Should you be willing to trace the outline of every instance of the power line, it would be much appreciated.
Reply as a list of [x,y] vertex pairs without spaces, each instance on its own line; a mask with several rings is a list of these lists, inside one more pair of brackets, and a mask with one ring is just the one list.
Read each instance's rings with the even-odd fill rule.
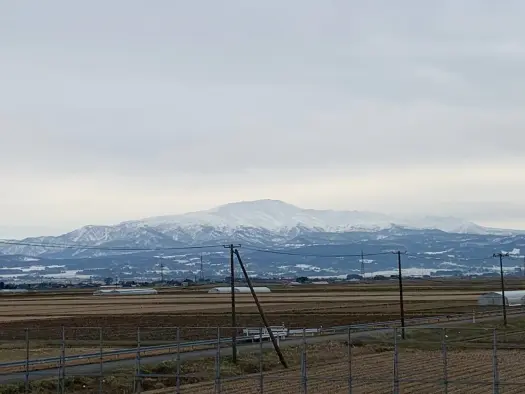
[[393,253],[398,253],[391,251],[387,252],[383,252],[362,254],[329,254],[325,255],[321,254],[309,254],[289,252],[282,251],[278,250],[264,249],[255,248],[243,246],[244,249],[265,253],[269,253],[273,254],[294,256],[307,257],[315,257],[319,258],[328,257],[365,257],[369,256],[390,255]]
[[434,255],[428,255],[416,253],[407,253],[408,257],[413,259],[417,258],[425,260],[451,261],[463,260],[468,261],[481,261],[491,260],[495,257],[491,255],[486,257],[472,257],[462,256],[446,257],[442,257]]
[[160,251],[183,250],[203,249],[218,248],[222,248],[222,244],[220,245],[189,246],[183,247],[171,247],[151,248],[129,247],[112,247],[96,246],[77,244],[41,243],[5,240],[0,240],[0,244],[6,245],[27,246],[49,248],[75,249],[94,250],[123,251]]
[[[0,245],[24,246],[61,249],[105,250],[108,251],[161,251],[184,250],[198,250],[203,249],[224,248],[223,244],[195,246],[171,247],[146,248],[142,247],[109,247],[80,244],[57,243],[49,242],[43,243],[0,239]],[[350,254],[315,254],[291,252],[287,252],[282,250],[255,248],[256,247],[242,246],[247,250],[280,255],[321,258],[356,257],[362,259],[368,257],[386,255],[390,255],[396,251],[370,253]],[[418,258],[428,260],[439,260],[444,261],[464,259],[466,261],[471,261],[475,260],[484,261],[494,259],[493,255],[485,257],[470,257],[464,256],[444,257],[433,255],[428,255],[417,253],[411,253],[406,251],[400,253],[408,255],[409,258]],[[505,257],[512,259],[520,259],[523,257],[506,254]]]

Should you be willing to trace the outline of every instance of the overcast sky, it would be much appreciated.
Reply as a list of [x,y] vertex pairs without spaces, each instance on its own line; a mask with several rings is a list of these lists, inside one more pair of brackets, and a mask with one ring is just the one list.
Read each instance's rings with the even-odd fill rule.
[[520,0],[493,1],[489,0],[365,0],[264,0],[202,0],[20,1],[0,0],[0,237],[58,233],[86,224],[109,224],[129,219],[204,209],[232,201],[266,198],[279,199],[305,207],[455,215],[493,226],[525,228],[525,2]]

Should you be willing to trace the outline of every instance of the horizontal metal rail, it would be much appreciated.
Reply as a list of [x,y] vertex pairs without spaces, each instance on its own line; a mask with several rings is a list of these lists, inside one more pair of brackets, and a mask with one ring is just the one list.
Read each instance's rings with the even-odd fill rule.
[[[186,342],[181,343],[178,345],[175,343],[142,347],[124,349],[101,352],[83,354],[66,356],[64,360],[65,362],[70,361],[125,355],[163,350],[179,347],[184,348],[211,345],[217,345],[218,341],[217,339],[211,339],[209,340],[202,340]],[[31,366],[44,364],[59,363],[61,362],[61,357],[49,357],[49,358],[30,359],[28,364],[26,360],[13,362],[0,363],[0,369],[10,367],[25,366],[29,364]],[[220,343],[226,343],[231,342],[231,338],[221,338]],[[237,341],[245,341],[252,340],[251,336],[244,338],[238,338]]]
[[[96,358],[100,359],[106,357],[127,355],[180,348],[186,348],[211,345],[216,346],[219,342],[225,344],[231,342],[231,338],[222,338],[218,339],[200,340],[195,341],[183,342],[179,344],[175,343],[142,347],[122,349],[109,351],[66,356],[63,362],[85,360]],[[398,320],[356,324],[317,329],[289,329],[293,336],[302,335],[303,331],[307,333],[317,332],[320,334],[331,335],[349,330],[356,331],[365,331],[379,329],[384,329],[399,326],[401,322]],[[414,318],[408,319],[404,322],[408,325],[434,324],[446,321],[464,321],[472,318],[472,314],[453,315],[444,315],[432,317]],[[46,364],[59,363],[63,360],[60,356],[54,357],[0,363],[0,369],[7,368],[33,366]],[[480,312],[476,314],[477,318],[496,316],[501,312],[497,311],[491,311],[489,312]],[[236,342],[247,342],[255,340],[253,336],[238,337]],[[520,310],[518,311],[509,311],[508,315],[524,313]]]

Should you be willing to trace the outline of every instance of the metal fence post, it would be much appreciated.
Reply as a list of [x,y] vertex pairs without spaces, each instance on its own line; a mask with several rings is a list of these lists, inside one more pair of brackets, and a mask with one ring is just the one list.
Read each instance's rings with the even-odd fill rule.
[[139,394],[142,390],[141,385],[141,336],[140,327],[138,327],[137,330],[137,341],[136,362],[136,368],[135,385],[134,392]]
[[176,394],[180,394],[181,374],[181,365],[180,344],[180,327],[177,327],[176,333],[177,353],[176,364],[177,362],[176,371]]
[[220,394],[221,392],[221,340],[220,342],[221,335],[221,331],[219,326],[217,329],[217,344],[215,368],[215,394]]
[[99,380],[99,393],[102,394],[103,392],[103,384],[104,372],[103,370],[104,366],[104,362],[103,335],[103,331],[102,327],[99,327],[99,344],[100,358],[99,375],[100,373]]
[[500,386],[499,377],[498,367],[497,348],[497,331],[494,327],[493,332],[493,394],[499,394],[499,384]]
[[65,392],[65,374],[66,376],[65,370],[66,366],[65,343],[65,327],[61,325],[61,352],[60,359],[59,380],[59,384],[57,388],[60,394],[64,394]]
[[260,372],[259,383],[259,392],[262,394],[264,393],[264,369],[263,348],[263,342],[262,337],[263,333],[263,329],[264,328],[260,327],[259,332],[259,368]]
[[353,383],[352,372],[352,348],[351,339],[352,341],[351,334],[351,330],[352,329],[348,328],[347,337],[347,341],[348,345],[347,349],[348,357],[348,394],[352,394]]
[[397,328],[394,328],[394,349],[393,370],[393,393],[395,394],[399,394],[400,392],[399,377],[399,373],[398,356],[398,342],[397,338],[398,336],[398,332]]
[[307,351],[306,334],[306,330],[307,329],[303,328],[303,339],[302,341],[303,343],[301,361],[301,372],[302,388],[302,392],[303,394],[307,394],[308,390],[307,371]]
[[25,330],[25,343],[26,347],[25,374],[25,392],[26,394],[30,393],[29,378],[29,374],[30,374],[29,370],[30,352],[29,330],[27,327]]
[[443,376],[444,394],[448,394],[448,360],[447,347],[447,343],[446,339],[447,337],[446,332],[446,328],[442,328],[442,348],[443,372]]

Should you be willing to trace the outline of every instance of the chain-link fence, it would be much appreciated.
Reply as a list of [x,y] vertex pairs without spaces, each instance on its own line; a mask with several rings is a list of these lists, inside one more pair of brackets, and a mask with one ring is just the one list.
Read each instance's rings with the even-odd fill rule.
[[[5,330],[0,332],[0,393],[133,393],[137,392],[197,394],[228,393],[236,394],[267,393],[370,393],[523,393],[525,374],[521,372],[521,361],[525,359],[525,331],[518,329],[499,330],[469,326],[454,328],[386,328],[363,331],[349,329],[327,330],[273,328],[288,368],[281,365],[264,328],[244,329],[201,327],[121,327],[116,328],[62,327],[53,332],[29,328],[21,332]],[[235,364],[232,356],[232,336],[235,332],[238,356]]]

